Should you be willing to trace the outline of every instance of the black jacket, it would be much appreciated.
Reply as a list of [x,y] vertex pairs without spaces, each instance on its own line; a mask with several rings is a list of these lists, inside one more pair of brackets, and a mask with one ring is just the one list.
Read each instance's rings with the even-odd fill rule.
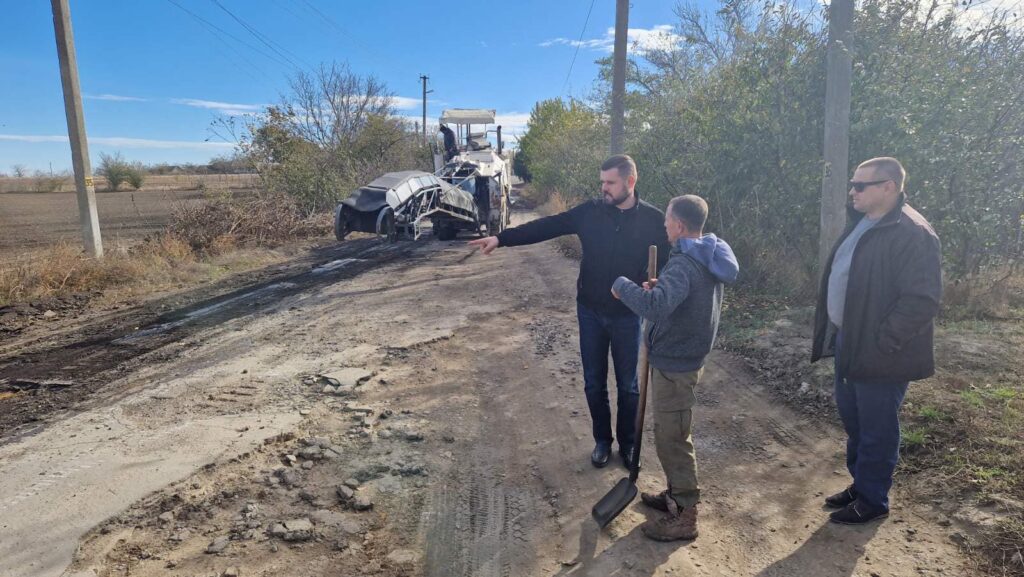
[[644,201],[638,201],[633,208],[622,210],[606,204],[600,199],[593,199],[562,213],[532,221],[498,234],[499,246],[514,246],[531,244],[570,234],[577,234],[582,246],[582,259],[577,284],[577,301],[587,307],[603,314],[632,314],[626,306],[612,296],[610,290],[615,280],[621,275],[639,284],[646,280],[648,247],[653,244],[658,246],[659,270],[669,257],[670,248],[664,228],[664,213]]
[[[852,381],[868,383],[894,383],[918,380],[931,376],[935,371],[933,345],[934,319],[939,309],[942,287],[940,240],[926,219],[906,203],[904,199],[861,237],[852,256],[843,317],[841,365],[839,371]],[[822,277],[818,298],[811,362],[834,354],[835,335],[826,308],[829,275],[836,250],[864,215],[851,209],[849,226],[834,247]]]

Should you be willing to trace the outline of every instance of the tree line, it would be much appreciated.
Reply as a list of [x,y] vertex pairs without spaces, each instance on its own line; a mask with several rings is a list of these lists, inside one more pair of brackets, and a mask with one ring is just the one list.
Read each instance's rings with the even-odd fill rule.
[[[805,296],[815,287],[823,143],[827,7],[811,8],[785,1],[722,0],[717,11],[708,13],[686,3],[676,6],[678,41],[668,48],[632,55],[628,76],[626,149],[641,166],[640,196],[661,207],[674,195],[693,193],[706,197],[712,205],[708,228],[728,238],[745,265],[745,281],[756,288]],[[1024,259],[1024,73],[1024,14],[949,5],[935,0],[863,0],[855,15],[850,146],[851,165],[873,156],[896,156],[908,167],[908,201],[930,219],[942,239],[947,277],[954,282],[1011,277]],[[535,105],[517,160],[517,168],[539,188],[578,200],[596,193],[596,168],[607,152],[610,102],[610,59],[604,59],[592,95],[586,99],[550,99]]]

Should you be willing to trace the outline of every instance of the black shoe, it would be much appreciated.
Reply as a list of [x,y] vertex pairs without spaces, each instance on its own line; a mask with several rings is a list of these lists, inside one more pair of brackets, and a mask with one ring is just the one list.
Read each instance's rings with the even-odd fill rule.
[[602,468],[606,466],[608,462],[611,450],[609,445],[606,445],[602,443],[598,443],[593,450],[591,457],[591,461],[594,467],[598,468]]
[[856,501],[858,494],[853,484],[840,492],[825,498],[825,506],[831,508],[843,508]]
[[830,514],[829,520],[837,524],[853,525],[862,525],[877,520],[883,519],[889,515],[889,511],[881,507],[875,507],[865,504],[863,501],[857,500],[848,505],[844,508]]
[[619,454],[625,467],[628,469],[632,468],[631,460],[633,451],[633,446],[628,446],[624,447],[620,446]]

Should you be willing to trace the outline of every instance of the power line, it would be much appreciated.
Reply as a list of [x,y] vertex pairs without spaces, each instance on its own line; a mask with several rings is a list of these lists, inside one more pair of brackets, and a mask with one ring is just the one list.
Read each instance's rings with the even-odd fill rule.
[[334,19],[307,0],[294,0],[300,3],[311,12],[329,28],[331,28],[345,41],[364,54],[376,60],[376,54],[370,50],[343,27]]
[[321,19],[339,32],[347,36],[347,32],[335,21],[316,7],[306,0],[301,0],[303,4],[309,8],[312,11]]
[[582,40],[587,28],[594,4],[594,0],[591,0],[590,6],[588,10],[584,25],[579,36],[571,63],[564,82],[562,91],[565,92],[566,88],[568,85],[573,67],[578,55]]
[[[207,20],[181,5],[175,0],[166,0],[171,4],[183,11],[188,15],[198,21],[212,33],[219,38],[217,32],[227,36],[239,43],[280,65],[288,67],[288,63],[280,59],[241,39],[213,23]],[[249,62],[262,73],[255,65]],[[241,55],[236,49],[236,53]],[[226,45],[231,46],[225,42]]]
[[218,0],[211,0],[215,5],[227,14],[244,28],[258,40],[274,52],[286,60],[291,65],[298,70],[304,68],[294,60],[284,53],[287,52],[296,59],[301,61],[301,58],[292,53],[282,46],[278,44],[268,37],[261,33],[252,26],[229,10]]

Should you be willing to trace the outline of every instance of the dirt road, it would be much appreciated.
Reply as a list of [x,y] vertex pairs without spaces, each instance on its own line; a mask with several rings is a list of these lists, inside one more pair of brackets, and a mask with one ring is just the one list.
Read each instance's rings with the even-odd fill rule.
[[[652,513],[636,503],[602,532],[589,517],[590,506],[626,472],[619,465],[596,471],[589,464],[590,432],[576,345],[574,298],[575,265],[547,245],[500,250],[488,259],[459,243],[402,243],[391,249],[369,241],[319,263],[321,273],[285,271],[256,287],[158,317],[140,310],[129,324],[91,319],[93,355],[105,369],[92,372],[88,397],[70,397],[34,422],[10,423],[0,455],[0,576],[398,575],[461,576],[575,575],[693,575],[807,577],[970,575],[952,542],[927,510],[896,491],[893,516],[880,525],[856,529],[827,524],[820,498],[844,486],[839,432],[807,421],[775,401],[737,358],[713,353],[699,395],[695,437],[704,488],[700,538],[694,543],[661,544],[645,540],[638,527]],[[10,382],[16,370],[42,369],[61,346],[37,337],[35,363],[16,364],[11,347],[0,353],[0,370]],[[644,447],[641,488],[656,490],[662,482],[650,435]],[[52,370],[36,381],[67,378]],[[35,397],[58,393],[43,387]]]

